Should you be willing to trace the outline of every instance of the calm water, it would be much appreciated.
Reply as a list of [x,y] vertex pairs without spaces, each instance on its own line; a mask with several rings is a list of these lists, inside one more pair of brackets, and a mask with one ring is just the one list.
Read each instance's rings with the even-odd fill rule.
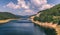
[[30,20],[12,20],[14,21],[10,21],[9,23],[4,24],[0,24],[0,35],[45,35],[45,34],[39,27],[34,25]]

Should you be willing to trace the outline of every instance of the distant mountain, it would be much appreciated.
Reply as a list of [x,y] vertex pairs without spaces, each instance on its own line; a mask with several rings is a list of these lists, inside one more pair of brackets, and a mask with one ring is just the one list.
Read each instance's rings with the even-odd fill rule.
[[31,16],[29,15],[23,15],[25,16],[20,15],[20,18],[29,18]]
[[40,13],[39,17],[36,16],[36,14],[34,20],[37,21],[44,22],[48,22],[59,23],[60,25],[60,4],[57,5],[49,9],[43,10],[44,11],[39,11],[38,14]]
[[0,20],[7,19],[17,18],[21,18],[20,17],[8,12],[0,12]]

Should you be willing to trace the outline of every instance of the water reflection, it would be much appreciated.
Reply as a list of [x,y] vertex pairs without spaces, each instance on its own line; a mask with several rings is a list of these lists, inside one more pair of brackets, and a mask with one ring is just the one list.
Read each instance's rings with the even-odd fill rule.
[[40,32],[46,33],[43,35],[47,34],[45,35],[57,35],[56,30],[52,28],[48,28],[44,27],[34,24],[36,26],[41,30]]
[[36,25],[35,23],[34,25],[35,35],[46,35],[40,27],[41,26]]
[[[21,22],[23,22],[23,20],[20,20],[20,21],[14,20],[14,21],[10,21],[9,23],[4,24],[0,25],[0,35],[45,35],[44,32],[41,31],[41,29],[38,26],[34,26],[34,24],[33,23],[17,23],[21,21]],[[26,20],[26,22],[28,22],[29,20]],[[25,21],[25,20],[24,20]]]

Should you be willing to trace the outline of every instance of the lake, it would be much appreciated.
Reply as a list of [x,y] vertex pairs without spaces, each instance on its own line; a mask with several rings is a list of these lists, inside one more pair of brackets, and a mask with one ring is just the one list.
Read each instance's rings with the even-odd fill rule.
[[30,20],[23,19],[25,20],[20,19],[22,20],[13,20],[5,24],[0,24],[0,35],[45,35],[45,34],[41,28],[39,26],[35,25],[34,26],[34,22],[33,24]]

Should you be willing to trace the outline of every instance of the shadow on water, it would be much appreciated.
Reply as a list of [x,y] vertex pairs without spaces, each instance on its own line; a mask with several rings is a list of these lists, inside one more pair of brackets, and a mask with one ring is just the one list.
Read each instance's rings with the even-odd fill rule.
[[38,25],[36,24],[33,25],[40,27],[41,30],[44,31],[45,34],[48,35],[57,35],[56,31],[55,30],[55,29],[50,28],[46,28]]
[[37,25],[34,24],[35,35],[46,35],[44,31]]

